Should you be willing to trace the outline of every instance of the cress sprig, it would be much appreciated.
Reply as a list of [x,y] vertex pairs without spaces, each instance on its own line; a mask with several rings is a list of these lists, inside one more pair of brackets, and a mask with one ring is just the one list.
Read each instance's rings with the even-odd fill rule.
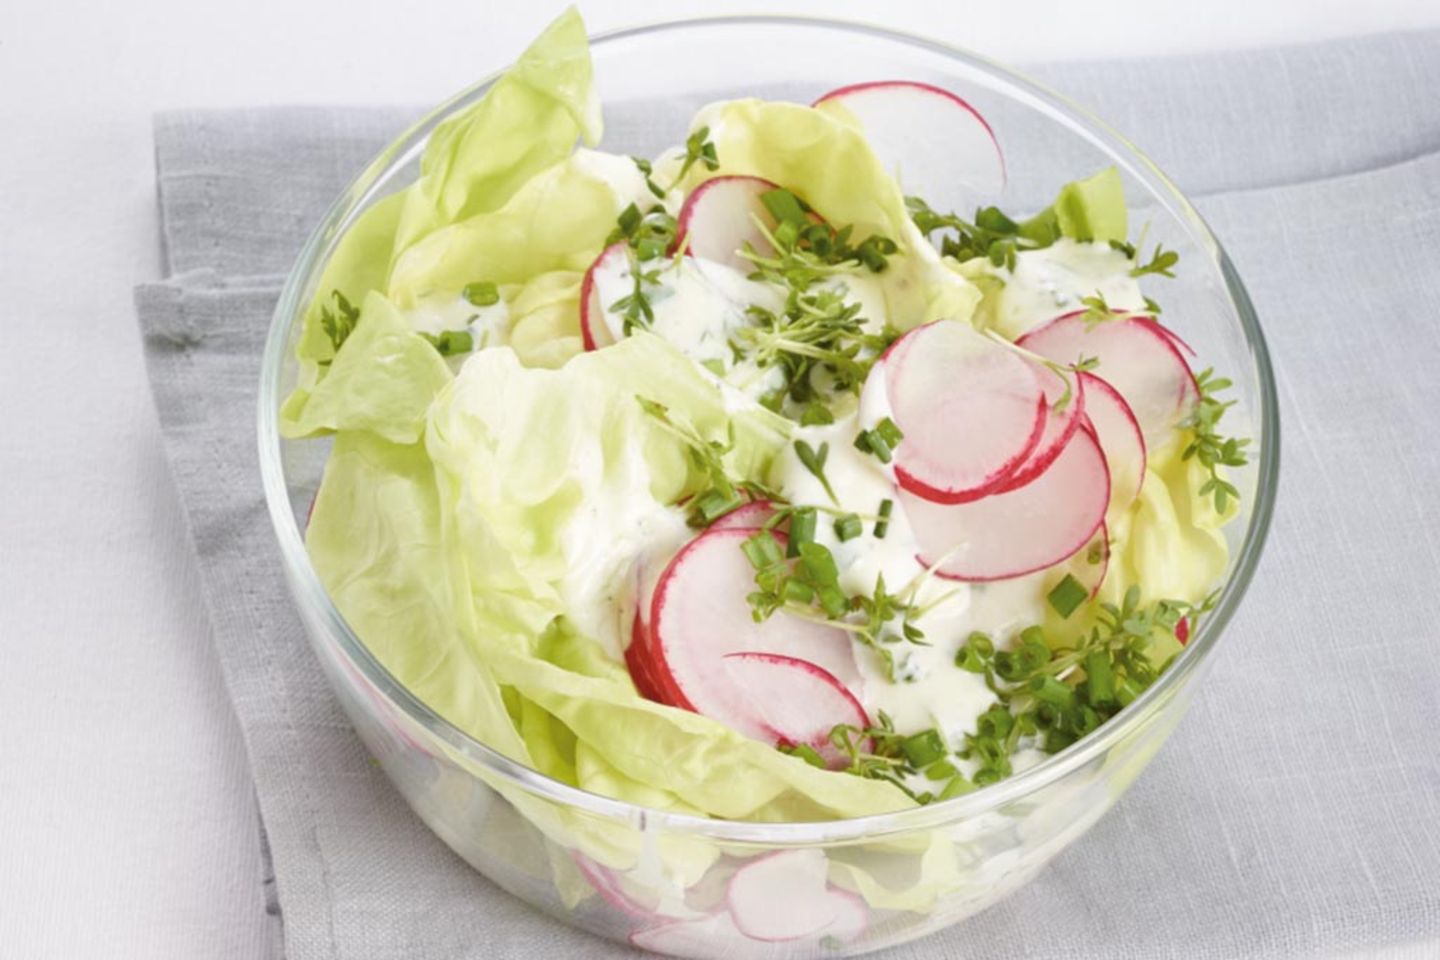
[[776,222],[773,231],[756,222],[773,250],[764,256],[748,244],[742,254],[754,267],[751,278],[781,286],[787,295],[779,312],[753,305],[746,311],[754,324],[736,332],[732,347],[762,367],[778,366],[783,372],[784,385],[766,398],[767,405],[779,410],[787,398],[800,405],[813,422],[823,422],[815,404],[825,399],[817,396],[812,375],[818,367],[831,375],[835,392],[858,392],[875,358],[895,339],[895,331],[869,332],[859,304],[846,300],[843,289],[816,287],[826,279],[864,272],[881,273],[898,247],[892,239],[874,234],[855,244],[853,224],[837,228],[814,217],[812,210],[791,191],[779,187],[762,194],[761,201]]
[[1201,616],[1213,608],[1219,594],[1213,594],[1198,604],[1166,599],[1142,605],[1138,586],[1130,586],[1119,605],[1100,603],[1093,626],[1071,643],[1052,646],[1043,627],[1028,627],[1009,649],[998,649],[989,635],[974,631],[958,652],[955,663],[962,669],[982,675],[998,701],[977,719],[975,732],[968,734],[958,755],[978,764],[972,778],[978,786],[995,782],[1013,773],[1012,756],[1021,743],[1033,737],[1047,754],[1057,752],[1100,726],[1134,700],[1158,678],[1168,664],[1156,664],[1152,655],[1157,636],[1174,636],[1182,618],[1193,633]]
[[660,428],[683,444],[689,461],[702,478],[701,485],[690,498],[689,522],[692,526],[703,527],[744,504],[747,499],[767,499],[778,501],[782,498],[778,493],[761,483],[732,475],[725,462],[726,455],[734,448],[734,423],[729,423],[726,441],[706,440],[690,423],[678,421],[662,403],[637,395],[636,399],[644,412],[655,420]]
[[1233,386],[1231,379],[1215,377],[1213,368],[1208,368],[1195,376],[1200,395],[1190,414],[1179,423],[1179,429],[1192,431],[1192,439],[1183,452],[1182,459],[1196,458],[1208,471],[1209,477],[1198,492],[1201,497],[1212,496],[1216,511],[1223,513],[1232,500],[1239,500],[1239,490],[1220,475],[1220,467],[1243,467],[1249,462],[1245,449],[1251,442],[1249,438],[1225,437],[1216,428],[1226,412],[1237,400],[1221,401],[1217,395]]

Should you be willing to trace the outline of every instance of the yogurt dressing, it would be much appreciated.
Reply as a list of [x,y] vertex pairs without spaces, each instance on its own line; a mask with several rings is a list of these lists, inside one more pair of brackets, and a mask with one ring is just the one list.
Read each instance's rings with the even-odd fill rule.
[[1119,310],[1145,310],[1145,304],[1138,280],[1129,274],[1132,264],[1125,254],[1104,243],[1084,242],[1062,237],[1048,247],[1017,252],[1014,271],[990,267],[990,273],[1005,282],[993,301],[993,323],[996,330],[1013,339],[1064,313],[1084,308],[1083,299],[1099,294],[1113,308]]

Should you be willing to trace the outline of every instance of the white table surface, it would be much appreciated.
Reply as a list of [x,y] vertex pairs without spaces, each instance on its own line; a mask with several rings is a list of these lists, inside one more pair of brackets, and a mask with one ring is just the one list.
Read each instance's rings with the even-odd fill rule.
[[[367,0],[142,0],[138,3],[7,0],[0,4],[0,522],[0,958],[187,960],[273,957],[261,890],[255,807],[244,751],[209,642],[197,577],[153,412],[130,298],[132,285],[160,275],[149,115],[165,108],[283,103],[424,103],[438,99],[507,61],[560,6],[451,0],[398,5]],[[1010,61],[1182,52],[1305,41],[1381,30],[1440,26],[1440,4],[1430,0],[1227,0],[1169,5],[1165,0],[1028,0],[1022,14],[1015,4],[833,2],[737,3],[734,11],[821,12],[926,33]],[[663,8],[633,1],[584,4],[593,31],[641,22]],[[666,17],[716,12],[720,4],[674,0],[662,9]]]

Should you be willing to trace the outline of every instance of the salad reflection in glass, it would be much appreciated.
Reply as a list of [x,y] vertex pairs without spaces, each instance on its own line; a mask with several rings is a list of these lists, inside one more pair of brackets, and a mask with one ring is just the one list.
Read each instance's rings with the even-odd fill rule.
[[[1228,554],[1220,528],[1237,510],[1225,467],[1244,465],[1246,441],[1221,435],[1227,381],[1199,366],[1141,286],[1180,270],[1175,253],[1132,245],[1119,175],[1107,169],[1060,187],[1052,205],[1027,217],[984,205],[967,218],[930,208],[924,198],[938,175],[984,199],[1005,183],[1000,147],[981,116],[948,91],[904,80],[843,87],[807,104],[736,99],[702,109],[679,146],[647,160],[592,150],[602,130],[582,24],[572,11],[555,23],[481,101],[436,128],[415,184],[375,205],[348,231],[325,270],[298,347],[304,375],[281,413],[286,436],[335,435],[306,536],[314,567],[349,623],[391,673],[458,728],[553,779],[647,807],[730,819],[805,821],[863,816],[948,799],[997,781],[1092,732],[1152,684],[1210,606]],[[796,850],[735,871],[723,920],[754,939],[849,938],[865,925],[864,898],[827,885],[824,855]],[[775,917],[756,907],[801,876],[818,883],[814,905]],[[580,869],[605,897],[624,899],[621,881],[580,851]],[[946,159],[933,173],[909,155],[920,149]]]

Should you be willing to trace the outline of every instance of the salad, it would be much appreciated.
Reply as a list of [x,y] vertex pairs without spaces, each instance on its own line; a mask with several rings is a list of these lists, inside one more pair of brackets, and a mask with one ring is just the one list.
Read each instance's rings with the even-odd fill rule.
[[[1090,734],[1154,683],[1214,602],[1238,495],[1225,470],[1245,464],[1246,439],[1223,435],[1226,380],[1203,366],[1177,332],[1186,306],[1164,298],[1179,257],[1131,232],[1119,173],[1103,169],[1061,186],[1043,210],[1003,210],[989,203],[1005,184],[1001,147],[980,115],[953,93],[907,79],[854,84],[797,104],[741,98],[701,109],[675,147],[649,159],[604,152],[584,28],[572,11],[550,27],[480,101],[436,127],[413,185],[373,205],[341,239],[324,271],[297,347],[303,375],[282,409],[282,432],[333,443],[305,536],[315,569],[347,621],[390,672],[455,726],[534,770],[588,791],[663,810],[730,819],[801,821],[865,816],[948,799],[999,781]],[[975,199],[963,214],[930,206],[935,184]]]

